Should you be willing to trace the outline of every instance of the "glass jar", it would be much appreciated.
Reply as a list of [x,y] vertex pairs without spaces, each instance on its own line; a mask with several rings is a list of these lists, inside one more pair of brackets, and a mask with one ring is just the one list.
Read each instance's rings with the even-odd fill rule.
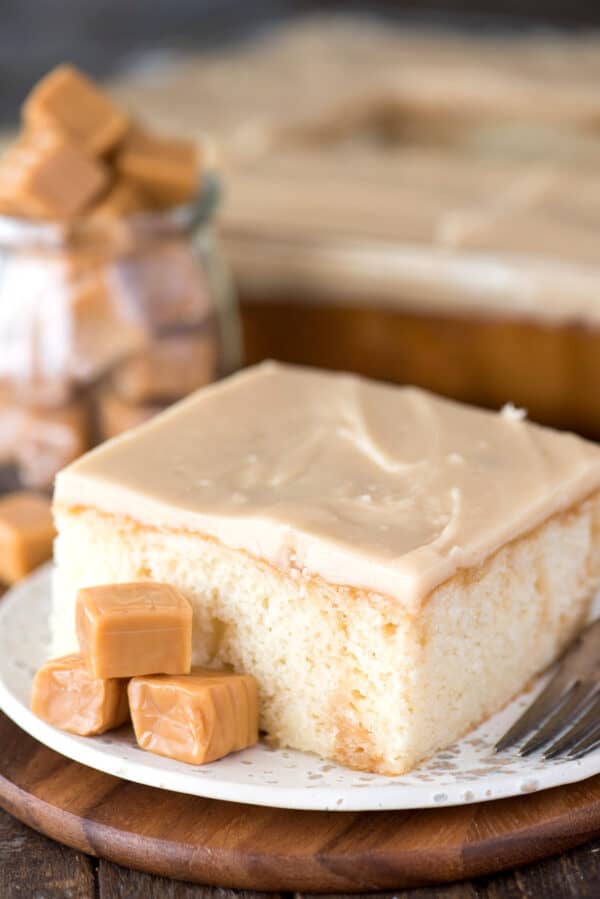
[[72,224],[37,223],[0,217],[0,465],[14,472],[22,485],[43,488],[50,486],[56,472],[91,446],[145,420],[170,403],[239,366],[241,353],[236,302],[216,239],[214,221],[219,194],[217,179],[207,175],[197,201],[185,207],[122,219],[92,216]]

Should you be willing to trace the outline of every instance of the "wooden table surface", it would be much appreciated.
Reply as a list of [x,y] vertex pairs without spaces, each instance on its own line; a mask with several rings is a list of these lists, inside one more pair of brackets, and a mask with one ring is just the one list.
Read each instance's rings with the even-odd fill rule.
[[[258,894],[190,885],[125,869],[66,848],[36,833],[0,810],[0,898],[5,899],[239,899],[251,899],[275,894]],[[398,899],[596,899],[600,894],[600,840],[555,858],[511,872],[444,887],[427,888],[376,895]]]

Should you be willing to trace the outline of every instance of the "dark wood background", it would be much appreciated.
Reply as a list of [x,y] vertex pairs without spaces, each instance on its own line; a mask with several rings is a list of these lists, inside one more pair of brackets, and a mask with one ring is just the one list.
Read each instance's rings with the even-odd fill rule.
[[[32,831],[0,810],[0,898],[5,899],[262,899],[268,895],[293,899],[292,894],[258,894],[190,885],[128,870],[65,848]],[[428,888],[377,895],[385,899],[503,899],[597,899],[600,895],[600,840],[556,858],[512,872],[446,887]]]
[[591,0],[489,0],[379,0],[375,2],[349,2],[308,0],[148,0],[53,0],[0,0],[0,123],[11,123],[16,120],[21,101],[33,83],[55,64],[67,60],[82,66],[95,76],[104,76],[136,63],[142,52],[169,52],[173,50],[229,44],[240,37],[308,13],[325,12],[352,12],[362,15],[378,15],[397,22],[421,22],[438,27],[449,26],[484,31],[503,29],[521,30],[550,25],[565,28],[600,26],[600,4]]

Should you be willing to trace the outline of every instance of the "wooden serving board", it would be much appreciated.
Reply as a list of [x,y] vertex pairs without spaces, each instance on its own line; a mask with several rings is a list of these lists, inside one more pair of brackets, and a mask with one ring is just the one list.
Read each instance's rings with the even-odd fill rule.
[[128,867],[188,881],[257,890],[328,892],[358,892],[400,888],[469,878],[540,859],[580,844],[600,831],[600,775],[580,783],[535,794],[481,804],[428,810],[366,813],[291,811],[201,799],[134,784],[80,765],[41,745],[0,713],[0,805],[28,825],[67,845]]

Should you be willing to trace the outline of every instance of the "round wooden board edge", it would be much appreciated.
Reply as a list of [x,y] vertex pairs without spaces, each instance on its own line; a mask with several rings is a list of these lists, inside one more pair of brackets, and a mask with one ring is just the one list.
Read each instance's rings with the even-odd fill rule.
[[[167,801],[197,808],[199,813],[224,817],[232,828],[258,817],[263,825],[272,818],[274,840],[287,819],[298,829],[313,834],[322,823],[324,838],[316,852],[304,855],[264,850],[257,844],[210,845],[166,839],[162,836],[143,835],[81,814],[36,794],[36,785],[49,784],[55,775],[81,774],[92,770],[62,757],[31,738],[1,715],[0,730],[27,748],[23,778],[5,776],[6,760],[0,757],[0,806],[18,819],[47,836],[73,848],[121,865],[172,878],[223,887],[263,891],[320,892],[364,892],[445,883],[492,873],[539,860],[577,846],[600,832],[600,778],[521,797],[477,805],[408,812],[294,812],[163,793]],[[391,843],[394,820],[400,828],[412,822],[424,829],[435,818],[432,833],[438,832],[442,821],[455,836],[453,845],[409,847]],[[111,802],[121,793],[153,798],[155,790],[94,771],[94,781],[105,784],[100,803]],[[592,787],[586,802],[567,801],[567,813],[532,823],[532,813],[562,791],[586,793],[586,783]],[[517,819],[519,807],[524,824],[503,834],[490,836],[490,823],[496,815]],[[10,738],[2,748],[10,749]],[[335,829],[337,820],[344,826]]]

